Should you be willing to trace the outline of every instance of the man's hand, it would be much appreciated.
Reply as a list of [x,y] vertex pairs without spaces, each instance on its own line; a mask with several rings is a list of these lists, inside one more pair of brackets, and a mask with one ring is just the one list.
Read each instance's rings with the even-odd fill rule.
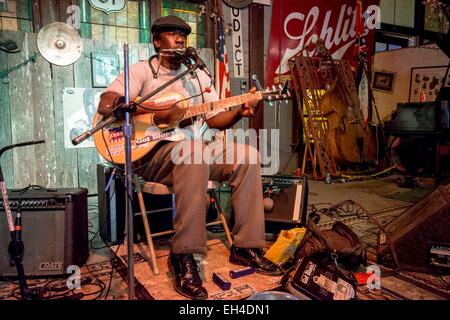
[[182,120],[184,115],[186,112],[186,108],[180,107],[177,104],[171,108],[167,110],[161,111],[157,111],[155,112],[153,120],[155,124],[156,125],[161,128],[171,128],[175,126]]
[[[255,114],[258,104],[259,99],[255,95],[253,99],[250,100],[241,106],[241,107],[238,111],[241,116],[244,117],[253,117]],[[252,87],[249,91],[249,93],[253,94],[258,90],[254,87]]]

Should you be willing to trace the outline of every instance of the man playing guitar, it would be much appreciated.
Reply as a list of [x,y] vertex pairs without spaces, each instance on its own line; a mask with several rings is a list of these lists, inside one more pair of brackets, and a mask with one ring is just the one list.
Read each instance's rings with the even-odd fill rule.
[[[265,244],[265,233],[263,202],[259,156],[258,150],[250,146],[232,143],[213,142],[209,145],[202,140],[202,126],[223,130],[231,127],[243,117],[253,117],[257,106],[256,88],[252,88],[249,93],[253,96],[238,108],[226,111],[214,110],[206,113],[204,118],[198,117],[191,124],[180,129],[184,139],[180,141],[161,140],[141,159],[139,172],[145,180],[159,182],[173,187],[176,203],[176,215],[174,219],[175,234],[173,238],[173,245],[168,262],[174,277],[174,287],[176,291],[192,299],[206,299],[208,294],[201,281],[193,253],[207,254],[206,235],[206,212],[205,197],[209,180],[228,181],[233,193],[231,198],[235,221],[233,230],[234,244],[231,248],[230,262],[242,265],[255,267],[257,272],[270,275],[278,275],[282,272],[263,256],[261,249]],[[156,53],[148,62],[140,62],[130,66],[130,100],[149,93],[185,70],[183,63],[183,55],[177,53],[186,47],[187,38],[192,28],[180,18],[173,16],[166,16],[156,20],[151,29]],[[136,114],[146,113],[153,125],[162,128],[176,126],[183,118],[189,108],[184,108],[183,103],[190,105],[217,101],[218,97],[208,75],[203,70],[198,70],[172,84],[151,99],[162,100],[172,92],[188,98],[182,103],[156,104],[149,108],[142,105],[136,106]],[[102,95],[97,112],[106,118],[114,112],[120,118],[120,108],[115,109],[124,99],[124,77],[123,72],[113,81]],[[220,144],[220,148],[215,147],[212,161],[205,162],[201,155],[199,161],[185,161],[191,159],[199,159],[198,153],[215,143]],[[223,159],[234,153],[234,163],[229,163]],[[172,161],[175,153],[182,161]]]

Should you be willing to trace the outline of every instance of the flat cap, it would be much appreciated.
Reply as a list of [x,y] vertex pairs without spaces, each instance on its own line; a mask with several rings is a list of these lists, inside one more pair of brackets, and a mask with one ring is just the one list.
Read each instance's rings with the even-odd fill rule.
[[185,32],[188,36],[191,32],[191,28],[185,21],[180,18],[176,16],[165,16],[157,19],[153,24],[151,28],[151,33],[158,32],[162,32],[174,30],[180,30]]

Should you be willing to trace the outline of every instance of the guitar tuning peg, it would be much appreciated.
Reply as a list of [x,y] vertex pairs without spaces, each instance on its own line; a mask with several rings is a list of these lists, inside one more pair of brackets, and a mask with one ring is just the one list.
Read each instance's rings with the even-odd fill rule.
[[274,91],[276,91],[276,86],[274,84],[272,87],[273,92]]

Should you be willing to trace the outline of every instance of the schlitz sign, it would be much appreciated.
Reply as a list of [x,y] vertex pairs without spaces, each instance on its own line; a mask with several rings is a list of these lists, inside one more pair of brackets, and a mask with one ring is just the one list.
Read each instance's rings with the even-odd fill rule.
[[97,9],[106,12],[108,15],[112,12],[118,12],[124,9],[124,8],[126,4],[126,0],[88,0],[91,5],[91,6]]
[[[290,79],[289,59],[301,51],[305,55],[313,56],[316,50],[308,51],[319,37],[323,40],[327,49],[332,55],[334,59],[350,59],[355,58],[355,45],[357,38],[356,27],[357,23],[356,12],[357,0],[340,0],[336,1],[322,0],[305,0],[301,1],[291,0],[273,0],[271,32],[266,73],[266,85],[277,84]],[[367,49],[372,50],[375,37],[375,30],[379,25],[379,0],[363,0],[362,9],[364,24],[364,30],[361,35]],[[367,54],[368,61],[372,58],[370,50]]]

